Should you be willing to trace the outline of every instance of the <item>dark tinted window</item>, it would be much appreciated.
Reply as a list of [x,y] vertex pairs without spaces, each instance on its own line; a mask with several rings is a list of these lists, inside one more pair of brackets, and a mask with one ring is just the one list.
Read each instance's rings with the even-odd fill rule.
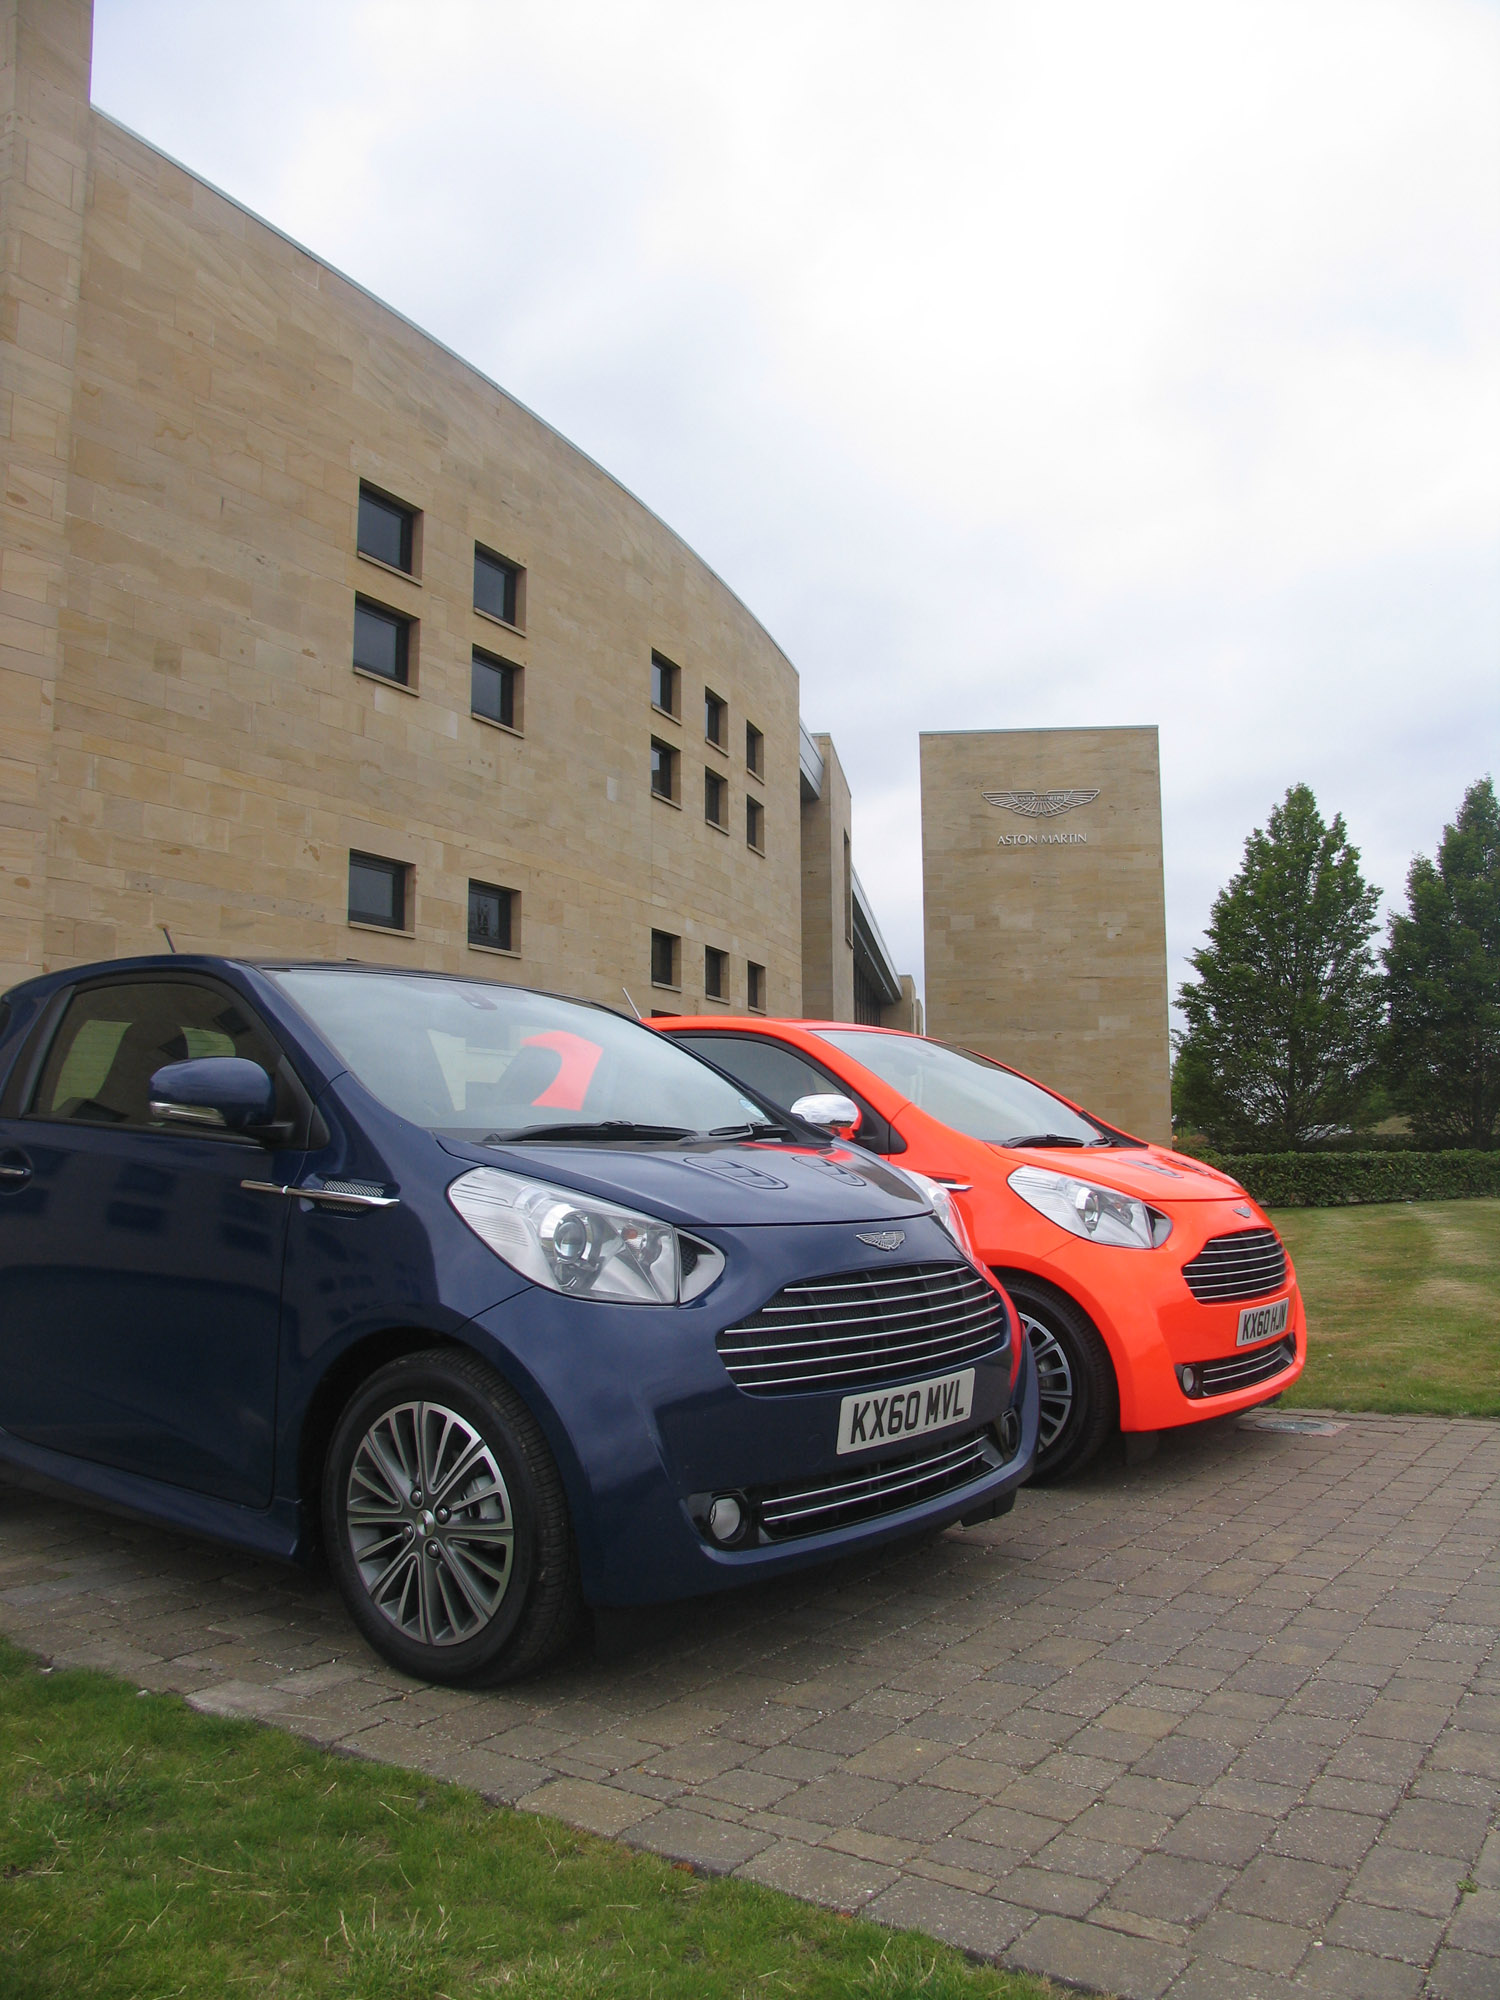
[[656,739],[651,739],[651,789],[656,795],[675,801],[677,753],[669,746]]
[[477,649],[473,652],[471,670],[471,712],[476,715],[511,728],[516,727],[516,695],[518,669]]
[[165,1065],[203,1056],[239,1056],[258,1063],[274,1077],[280,1054],[240,1001],[222,988],[162,980],[91,987],[72,999],[48,1054],[33,1104],[33,1116],[111,1126],[151,1127],[149,1078]]
[[512,923],[514,892],[503,888],[471,881],[468,890],[468,943],[503,950],[512,950]]
[[722,748],[727,746],[727,703],[711,691],[705,689],[705,733],[707,741]]
[[721,999],[726,998],[727,954],[721,950],[706,946],[704,983],[706,997]]
[[511,624],[517,623],[519,570],[504,559],[476,546],[474,562],[474,608]]
[[353,655],[354,666],[403,684],[407,683],[409,671],[409,620],[364,600],[356,598]]
[[749,771],[758,776],[763,775],[764,743],[763,733],[751,723],[746,723],[746,763]]
[[712,772],[705,772],[705,819],[715,826],[724,827],[727,821],[728,807],[728,789],[726,780]]
[[746,798],[746,836],[748,845],[759,852],[764,850],[764,811],[760,801],[753,798]]
[[766,1007],[765,967],[755,962],[747,962],[747,1005],[753,1011],[764,1011]]
[[679,671],[676,666],[659,654],[653,653],[651,664],[651,698],[653,705],[675,716],[679,714],[678,697]]
[[677,953],[679,941],[676,935],[653,930],[651,934],[651,975],[653,984],[661,986],[674,986],[678,985],[677,972]]
[[407,572],[411,572],[413,557],[413,515],[411,511],[361,485],[359,494],[357,544],[359,552]]
[[350,920],[400,930],[407,928],[407,866],[397,861],[351,852],[349,870],[348,915]]

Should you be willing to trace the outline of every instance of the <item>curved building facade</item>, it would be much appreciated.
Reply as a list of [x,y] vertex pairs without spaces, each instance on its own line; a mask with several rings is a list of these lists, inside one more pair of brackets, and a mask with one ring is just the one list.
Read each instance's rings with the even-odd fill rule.
[[[0,320],[10,426],[4,494],[0,984],[45,967],[167,947],[343,957],[483,972],[664,1012],[725,1007],[800,1012],[807,929],[796,669],[725,584],[617,481],[491,382],[357,286],[90,106],[88,0],[0,0],[6,47]],[[844,945],[843,884],[829,880],[826,925]]]

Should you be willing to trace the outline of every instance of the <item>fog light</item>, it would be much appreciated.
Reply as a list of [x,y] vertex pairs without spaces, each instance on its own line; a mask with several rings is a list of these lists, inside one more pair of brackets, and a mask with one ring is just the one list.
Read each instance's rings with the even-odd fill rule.
[[1199,1371],[1192,1365],[1178,1366],[1177,1372],[1183,1392],[1190,1397],[1196,1397],[1199,1392],[1200,1382]]
[[1022,1426],[1019,1414],[1012,1409],[1006,1412],[1001,1420],[999,1428],[1001,1443],[1007,1459],[1014,1457],[1019,1448],[1022,1432]]
[[730,1543],[739,1535],[744,1519],[744,1512],[740,1500],[731,1494],[717,1495],[709,1507],[707,1519],[709,1530],[714,1539],[722,1544]]

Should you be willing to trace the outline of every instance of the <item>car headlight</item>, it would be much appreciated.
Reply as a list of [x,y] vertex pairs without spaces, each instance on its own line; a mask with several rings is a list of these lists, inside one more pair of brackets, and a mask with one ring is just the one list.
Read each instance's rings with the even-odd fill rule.
[[1164,1243],[1172,1230],[1171,1219],[1137,1199],[1071,1176],[1023,1165],[1009,1175],[1008,1184],[1020,1198],[1049,1219],[1080,1238],[1112,1247],[1151,1249]]
[[983,1269],[961,1215],[948,1187],[942,1183],[910,1168],[902,1168],[900,1173],[916,1187],[918,1192],[929,1204],[938,1222],[966,1258]]
[[724,1268],[723,1254],[710,1244],[680,1231],[667,1222],[561,1188],[489,1168],[477,1168],[452,1182],[448,1199],[461,1218],[495,1254],[533,1282],[567,1295],[599,1301],[667,1305],[689,1302],[705,1292]]

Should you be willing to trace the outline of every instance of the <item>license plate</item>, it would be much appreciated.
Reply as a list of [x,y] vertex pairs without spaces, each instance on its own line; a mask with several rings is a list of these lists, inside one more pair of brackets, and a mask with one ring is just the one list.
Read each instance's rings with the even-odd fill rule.
[[1269,1304],[1243,1308],[1239,1316],[1236,1344],[1238,1348],[1254,1344],[1284,1332],[1289,1318],[1289,1297]]
[[891,1440],[917,1436],[964,1420],[972,1409],[975,1370],[971,1368],[890,1391],[845,1396],[840,1405],[837,1451],[838,1455]]

